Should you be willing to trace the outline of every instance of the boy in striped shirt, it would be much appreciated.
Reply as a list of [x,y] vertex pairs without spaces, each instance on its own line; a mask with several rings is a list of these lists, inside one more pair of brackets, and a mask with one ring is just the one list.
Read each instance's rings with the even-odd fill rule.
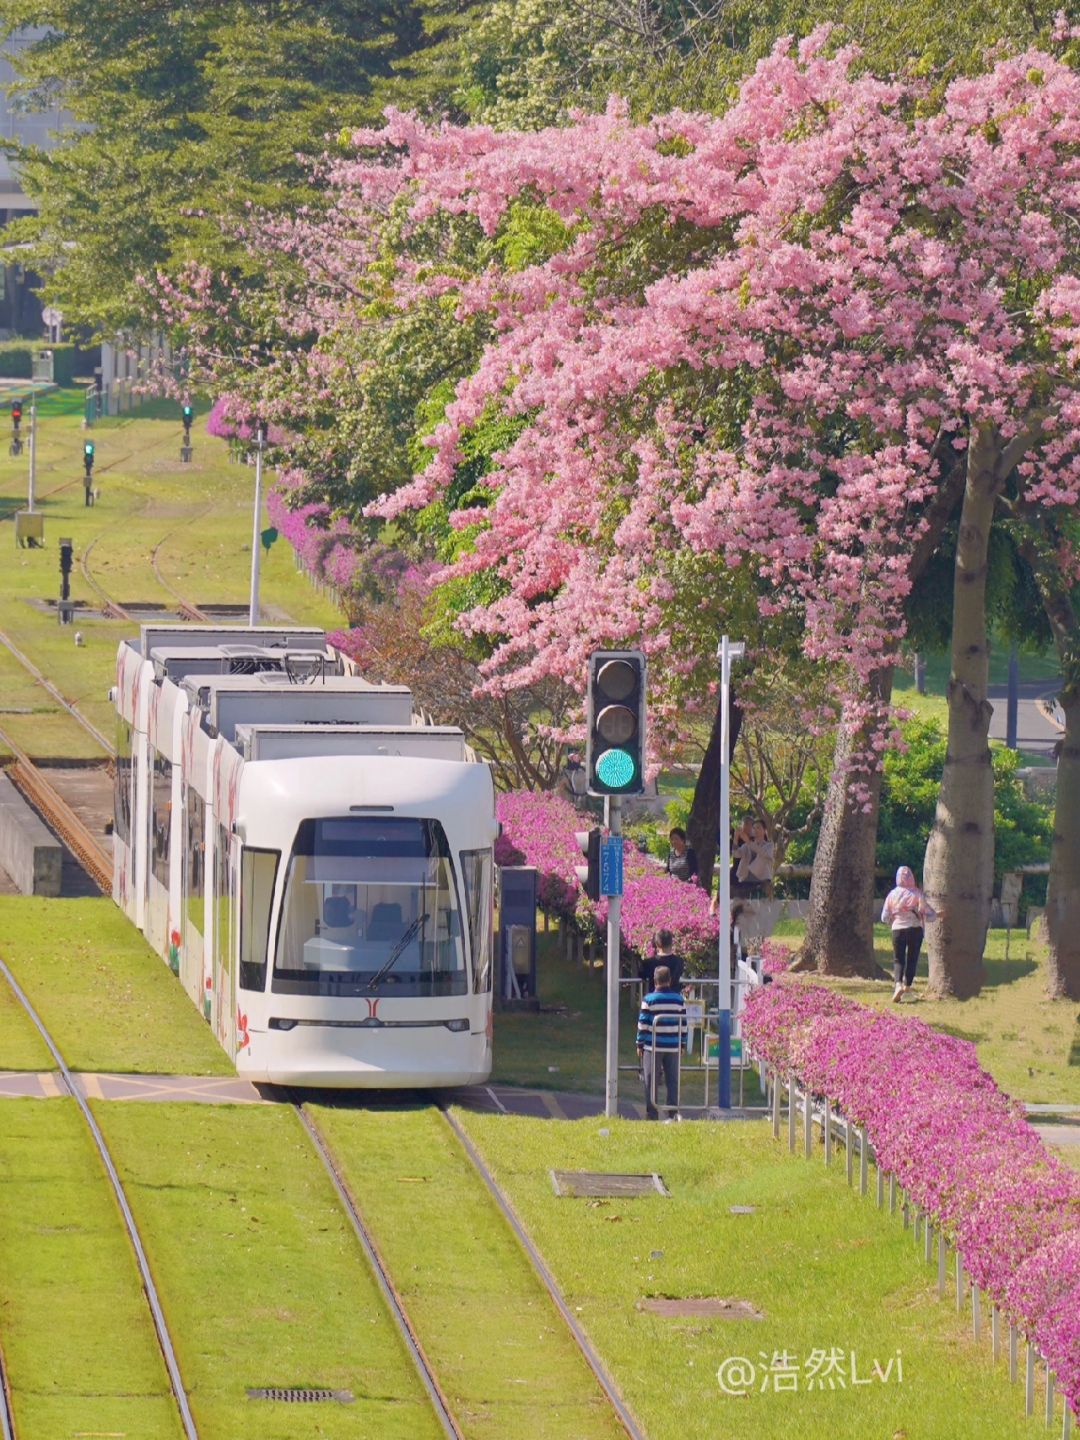
[[678,987],[667,966],[659,966],[655,973],[653,990],[644,995],[638,1020],[637,1051],[644,1082],[647,1118],[653,1120],[660,1118],[655,1103],[654,1071],[662,1071],[666,1089],[667,1107],[677,1115],[680,1053],[685,1031],[685,1006]]

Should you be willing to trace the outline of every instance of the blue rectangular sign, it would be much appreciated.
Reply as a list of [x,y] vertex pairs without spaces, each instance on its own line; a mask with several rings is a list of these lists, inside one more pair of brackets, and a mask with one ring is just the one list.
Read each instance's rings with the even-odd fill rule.
[[623,839],[619,836],[608,836],[603,840],[600,853],[601,867],[601,876],[600,891],[604,896],[623,895]]

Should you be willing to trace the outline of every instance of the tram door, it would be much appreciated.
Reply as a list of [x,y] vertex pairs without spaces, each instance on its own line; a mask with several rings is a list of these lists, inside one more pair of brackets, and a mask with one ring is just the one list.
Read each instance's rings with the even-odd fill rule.
[[210,1022],[214,1033],[229,1055],[235,1055],[236,979],[236,958],[238,947],[237,865],[238,859],[236,842],[223,827],[218,827],[215,848],[215,877],[214,938]]
[[203,1005],[204,972],[205,880],[205,803],[190,785],[186,790],[183,807],[185,838],[182,873],[181,944],[179,959],[179,975],[185,990],[199,1009]]

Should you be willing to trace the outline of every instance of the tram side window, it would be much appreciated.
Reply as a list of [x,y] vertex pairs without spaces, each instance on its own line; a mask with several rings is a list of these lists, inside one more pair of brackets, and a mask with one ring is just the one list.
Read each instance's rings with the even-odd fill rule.
[[117,752],[115,766],[114,801],[114,832],[117,840],[125,844],[130,844],[131,818],[131,783],[132,771],[131,748],[131,726],[125,721],[120,719],[117,732]]
[[187,913],[189,921],[201,935],[203,928],[203,899],[205,860],[205,802],[190,786],[187,792],[186,812],[187,816],[186,878]]
[[265,989],[270,916],[280,852],[246,848],[242,850],[240,906],[240,957],[239,982],[242,988],[261,991]]
[[153,877],[162,885],[167,888],[169,884],[169,865],[172,819],[172,763],[156,752],[153,760],[151,822],[151,860]]
[[461,852],[461,860],[474,971],[473,988],[476,993],[487,993],[491,984],[491,967],[493,904],[492,882],[493,878],[492,850],[485,849]]

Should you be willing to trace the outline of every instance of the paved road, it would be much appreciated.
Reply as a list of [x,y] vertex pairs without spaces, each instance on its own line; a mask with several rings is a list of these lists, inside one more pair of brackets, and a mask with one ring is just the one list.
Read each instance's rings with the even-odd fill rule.
[[[1054,697],[1060,687],[1060,681],[1039,680],[1020,683],[1019,690],[1018,719],[1018,749],[1049,755],[1061,733],[1060,728],[1046,719],[1036,704],[1038,699]],[[1004,741],[1006,736],[1007,690],[1005,685],[989,686],[988,695],[994,711],[990,726],[990,737]]]

